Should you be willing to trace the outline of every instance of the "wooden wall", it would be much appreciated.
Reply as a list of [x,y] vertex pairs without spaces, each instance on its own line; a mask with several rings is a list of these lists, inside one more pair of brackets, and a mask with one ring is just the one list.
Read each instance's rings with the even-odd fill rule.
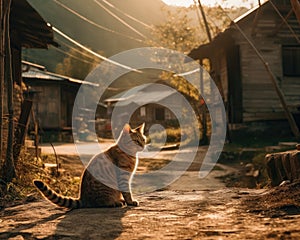
[[[254,24],[254,20],[255,14],[252,14],[239,22],[240,26],[254,44],[269,65],[272,71],[277,78],[279,84],[282,89],[287,101],[288,105],[300,105],[300,77],[287,78],[283,76],[282,63],[282,44],[288,44],[299,45],[296,39],[291,33],[269,3],[264,5],[260,11],[257,24]],[[236,30],[233,34],[235,41],[240,47],[240,58],[242,85],[243,105],[243,121],[285,119],[283,110],[265,67],[253,49],[243,36]],[[300,27],[293,14],[288,21],[300,38]],[[282,13],[285,16],[291,8],[285,7]],[[277,26],[281,26],[280,30]]]

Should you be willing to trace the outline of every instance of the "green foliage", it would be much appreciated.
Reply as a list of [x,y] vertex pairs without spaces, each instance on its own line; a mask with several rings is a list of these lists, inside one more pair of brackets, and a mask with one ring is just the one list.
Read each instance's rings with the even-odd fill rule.
[[190,144],[199,145],[198,140],[195,136],[194,129],[191,127],[186,126],[185,128],[166,128],[165,131],[150,133],[149,138],[151,141],[151,146],[156,147],[163,147],[161,146],[164,142],[165,145],[171,144],[180,143],[184,146],[185,145],[192,145]]
[[80,79],[84,79],[92,69],[96,67],[100,62],[100,61],[97,57],[90,54],[88,54],[79,49],[73,48],[74,49],[70,49],[66,56],[61,63],[58,63],[56,67],[56,72],[64,75],[69,76]]
[[[201,43],[199,38],[197,38],[197,33],[199,30],[195,27],[193,27],[192,21],[188,16],[188,9],[183,8],[179,8],[174,12],[169,11],[171,10],[166,10],[166,21],[161,24],[155,25],[152,31],[152,37],[154,40],[149,44],[156,46],[178,51],[180,52],[187,53],[197,46]],[[183,78],[175,75],[171,72],[164,72],[159,76],[166,84],[171,86],[175,88],[184,95],[196,101],[200,100],[199,99],[199,94],[195,88],[187,81]],[[173,55],[175,56],[170,56],[171,60],[163,60],[172,64],[172,69],[176,68],[177,72],[182,72],[185,59],[178,59],[177,55]]]

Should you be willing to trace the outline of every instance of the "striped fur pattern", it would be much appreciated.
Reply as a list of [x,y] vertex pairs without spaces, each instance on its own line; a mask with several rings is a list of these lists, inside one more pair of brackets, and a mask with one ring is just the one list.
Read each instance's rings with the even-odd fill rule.
[[78,199],[67,197],[60,195],[53,191],[48,185],[43,182],[39,180],[34,180],[34,184],[42,193],[45,197],[53,203],[59,206],[68,208],[72,209],[73,208],[80,208],[81,206],[81,201]]
[[131,189],[131,181],[136,170],[138,162],[137,163],[136,153],[143,150],[146,142],[146,138],[144,135],[144,124],[135,129],[131,129],[127,123],[124,127],[116,144],[105,151],[93,157],[84,171],[81,178],[79,197],[77,199],[62,196],[53,191],[52,189],[40,180],[34,180],[35,186],[40,190],[44,197],[60,207],[65,207],[70,209],[79,208],[115,207],[121,207],[125,205],[138,206],[138,202],[133,199]]

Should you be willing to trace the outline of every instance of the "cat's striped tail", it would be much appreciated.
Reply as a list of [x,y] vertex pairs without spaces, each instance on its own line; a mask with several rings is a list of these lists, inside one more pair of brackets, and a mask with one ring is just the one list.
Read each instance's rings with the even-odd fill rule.
[[33,182],[34,184],[40,191],[44,197],[53,203],[61,207],[63,207],[71,209],[80,208],[82,207],[82,201],[81,203],[80,199],[72,198],[63,196],[57,193],[53,190],[46,184],[43,182],[39,180],[34,180]]

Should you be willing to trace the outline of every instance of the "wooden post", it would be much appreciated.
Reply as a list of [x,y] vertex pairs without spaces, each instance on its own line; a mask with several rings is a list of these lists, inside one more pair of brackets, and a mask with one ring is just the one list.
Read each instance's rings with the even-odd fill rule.
[[6,1],[7,8],[5,20],[5,58],[5,77],[7,89],[7,96],[8,120],[8,131],[7,144],[6,155],[3,167],[4,172],[3,177],[4,182],[11,182],[14,177],[16,176],[13,155],[14,130],[13,113],[14,115],[13,106],[13,88],[12,65],[11,51],[10,38],[10,28],[9,30],[10,22],[10,16],[11,0]]
[[13,147],[13,151],[14,161],[15,165],[16,165],[20,154],[21,148],[24,142],[29,119],[32,108],[32,101],[30,100],[24,100],[24,101],[22,104],[21,112],[18,124],[16,127],[15,134],[15,139]]
[[4,86],[4,72],[5,66],[4,68],[5,50],[5,46],[4,21],[5,16],[4,11],[4,0],[0,0],[0,142],[0,166],[2,162],[3,152],[3,105],[3,100],[4,90],[3,92]]

